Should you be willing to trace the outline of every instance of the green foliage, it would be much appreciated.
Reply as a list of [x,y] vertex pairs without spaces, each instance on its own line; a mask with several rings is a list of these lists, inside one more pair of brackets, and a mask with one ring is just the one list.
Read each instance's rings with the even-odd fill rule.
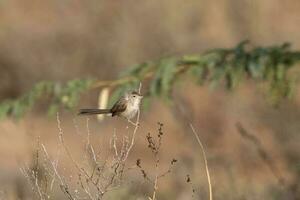
[[44,98],[44,99],[48,98],[50,99],[49,114],[55,114],[57,111],[60,105],[68,109],[73,108],[77,103],[79,99],[81,93],[85,91],[89,88],[93,81],[91,80],[72,80],[68,82],[63,86],[62,84],[48,81],[43,81],[36,84],[29,92],[15,100],[8,100],[1,102],[0,107],[0,119],[3,119],[9,116],[15,117],[16,118],[20,118],[36,104],[39,99]]
[[89,88],[93,82],[92,80],[72,80],[68,82],[67,82],[65,86],[64,87],[60,86],[60,90],[58,91],[56,91],[55,96],[57,102],[62,104],[65,108],[70,109],[71,109],[77,105],[81,93],[89,89]]
[[[137,65],[127,71],[126,76],[134,77],[134,81],[145,81],[150,71],[154,74],[150,79],[149,87],[147,95],[147,105],[149,98],[156,96],[162,97],[166,100],[170,102],[173,84],[179,81],[181,76],[194,77],[197,84],[209,83],[210,87],[214,88],[220,85],[224,86],[226,89],[231,90],[237,87],[242,80],[251,79],[259,83],[266,84],[268,89],[268,94],[269,98],[274,105],[278,104],[281,100],[287,97],[291,97],[298,79],[298,74],[288,75],[288,71],[291,67],[296,65],[300,60],[300,51],[290,51],[290,45],[286,43],[279,46],[249,48],[249,41],[243,41],[234,48],[230,49],[215,49],[200,55],[186,55],[180,58],[164,58],[156,62],[148,63]],[[121,86],[126,87],[126,83]],[[130,84],[130,79],[127,84]]]
[[268,87],[268,96],[273,104],[277,104],[284,98],[291,97],[299,79],[298,73],[289,73],[289,69],[296,66],[300,60],[300,52],[291,50],[290,45],[286,43],[280,46],[260,47],[250,48],[248,41],[243,41],[234,48],[230,49],[216,49],[197,55],[186,55],[179,57],[171,57],[136,65],[121,73],[119,79],[103,85],[96,81],[90,80],[72,80],[63,85],[59,83],[44,81],[37,84],[26,94],[15,100],[9,100],[3,101],[0,105],[0,118],[5,118],[9,116],[20,117],[27,111],[42,97],[48,97],[50,100],[49,113],[54,115],[61,106],[67,109],[71,109],[75,107],[78,102],[81,93],[95,86],[114,87],[114,92],[110,98],[110,105],[116,101],[120,95],[129,90],[138,89],[139,83],[143,81],[144,104],[148,106],[152,97],[161,97],[169,103],[172,99],[172,90],[175,84],[179,82],[182,78],[194,80],[197,85],[208,83],[213,88],[221,85],[227,89],[231,90],[237,87],[241,81],[251,79]]
[[156,68],[156,72],[150,86],[150,95],[155,96],[161,95],[165,97],[169,98],[172,87],[172,84],[175,77],[176,68],[178,62],[176,58],[168,58],[166,59],[162,59],[158,64]]
[[49,81],[44,81],[39,83],[38,83],[33,87],[31,91],[30,91],[26,94],[15,100],[7,100],[1,103],[0,106],[0,117],[1,119],[5,118],[10,115],[14,117],[18,118],[24,115],[24,113],[32,108],[32,107],[40,97],[45,95],[49,93],[53,90],[54,83],[48,82]]

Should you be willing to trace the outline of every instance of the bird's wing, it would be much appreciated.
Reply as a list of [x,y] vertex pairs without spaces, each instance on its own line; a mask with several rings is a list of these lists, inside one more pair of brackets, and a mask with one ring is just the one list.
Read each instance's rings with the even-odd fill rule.
[[113,106],[111,110],[112,116],[118,115],[126,110],[127,106],[127,100],[123,97],[119,99]]

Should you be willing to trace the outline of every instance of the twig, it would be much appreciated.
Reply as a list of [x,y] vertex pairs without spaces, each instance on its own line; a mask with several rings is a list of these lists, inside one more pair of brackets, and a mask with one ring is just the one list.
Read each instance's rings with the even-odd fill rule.
[[86,171],[81,168],[74,159],[72,155],[69,150],[64,141],[63,132],[62,128],[61,127],[61,122],[59,117],[59,113],[57,113],[57,124],[59,131],[59,140],[64,149],[68,156],[70,158],[72,162],[78,170],[79,171],[81,172],[88,177],[89,177]]
[[198,143],[201,148],[201,149],[203,156],[205,164],[207,179],[208,179],[209,193],[209,200],[212,200],[213,199],[212,194],[212,189],[210,175],[207,161],[206,154],[204,148],[204,147],[201,141],[192,124],[190,124],[190,126],[194,135],[196,138]]
[[159,176],[158,172],[159,168],[159,161],[157,161],[155,167],[155,174],[154,185],[153,189],[154,187],[152,198],[152,200],[156,200],[156,192],[158,188],[158,180]]
[[115,152],[115,156],[118,157],[118,150],[116,144],[117,140],[116,133],[116,129],[114,129],[113,138],[112,139],[113,147]]
[[65,184],[62,178],[58,172],[57,170],[58,160],[56,164],[54,163],[56,162],[52,162],[46,149],[44,145],[45,144],[41,144],[42,149],[47,159],[50,163],[56,176],[57,176],[60,181],[61,185],[65,185]]
[[174,165],[177,161],[177,160],[173,158],[170,163],[169,169],[163,173],[158,176],[158,178],[160,178],[164,177],[168,174],[171,173],[172,169]]
[[280,173],[274,161],[269,155],[264,148],[261,142],[255,135],[251,134],[243,127],[241,123],[237,122],[239,123],[236,123],[236,127],[238,131],[242,137],[243,138],[251,142],[255,147],[258,153],[258,154],[265,163],[269,168],[272,173],[277,180],[280,185],[285,186],[285,180],[283,176]]
[[42,194],[40,187],[38,183],[38,180],[33,170],[31,170],[28,166],[24,165],[24,166],[20,168],[21,172],[24,176],[29,182],[31,186],[33,191],[38,195],[41,200],[44,200],[45,199]]
[[152,197],[147,196],[149,200],[156,200],[157,198],[158,185],[159,179],[164,177],[171,172],[173,166],[177,161],[177,160],[173,158],[170,163],[169,169],[165,172],[160,174],[159,172],[160,160],[159,154],[162,144],[162,138],[163,134],[164,134],[162,130],[163,124],[159,122],[158,121],[158,125],[159,125],[157,138],[156,140],[152,137],[150,133],[148,133],[148,135],[146,137],[148,143],[148,147],[151,151],[154,156],[155,160],[155,176],[153,180],[153,181],[149,178],[146,172],[142,167],[141,163],[141,159],[139,159],[136,161],[136,165],[139,169],[140,168],[142,174],[145,180],[147,180],[153,184],[153,192]]
[[75,200],[75,199],[71,193],[70,192],[68,186],[65,182],[61,176],[58,172],[57,169],[58,161],[58,159],[56,163],[51,161],[51,160],[47,151],[44,145],[42,143],[41,145],[42,149],[46,158],[49,162],[51,165],[55,175],[57,176],[60,181],[60,186],[61,190],[65,193],[70,200]]
[[89,153],[88,149],[90,149],[92,156],[92,158],[95,163],[96,164],[97,164],[97,160],[95,152],[93,147],[90,142],[90,133],[89,122],[89,118],[87,118],[86,126],[87,130],[87,141],[86,148],[86,152]]

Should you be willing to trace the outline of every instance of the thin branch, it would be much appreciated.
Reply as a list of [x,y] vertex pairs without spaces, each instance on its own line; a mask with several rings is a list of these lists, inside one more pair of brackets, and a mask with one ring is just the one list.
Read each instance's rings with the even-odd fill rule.
[[190,126],[194,135],[196,138],[198,143],[201,148],[201,149],[203,156],[205,164],[207,179],[208,179],[209,191],[209,200],[212,200],[213,199],[212,195],[212,191],[211,180],[208,166],[206,154],[204,148],[204,147],[201,141],[192,124],[190,124]]
[[116,133],[116,129],[114,129],[113,138],[112,139],[113,147],[115,152],[115,156],[118,157],[118,150],[116,144],[117,140]]
[[59,140],[64,149],[68,156],[71,160],[74,165],[77,169],[78,171],[82,172],[85,176],[89,177],[89,176],[86,171],[81,168],[74,159],[72,155],[69,150],[64,141],[63,132],[62,128],[61,127],[61,122],[59,117],[59,113],[57,113],[57,124],[59,131]]
[[273,159],[272,159],[264,148],[260,140],[254,135],[248,132],[242,125],[240,122],[236,123],[236,127],[239,133],[242,137],[242,138],[247,140],[251,142],[255,147],[258,153],[258,154],[264,162],[269,168],[272,173],[277,180],[280,185],[285,186],[285,180],[276,166],[276,165]]
[[46,158],[50,163],[55,174],[58,178],[60,181],[60,186],[61,190],[65,193],[70,200],[75,200],[75,199],[70,192],[68,188],[68,186],[63,179],[60,174],[59,174],[57,170],[58,161],[58,159],[56,163],[51,161],[51,160],[47,151],[44,145],[42,143],[41,145],[42,149]]
[[153,193],[152,200],[156,200],[156,192],[158,188],[158,182],[159,176],[158,172],[159,168],[159,161],[157,161],[155,167],[155,175],[154,184],[154,188]]
[[45,144],[41,144],[42,149],[47,159],[50,163],[56,176],[57,176],[60,181],[61,185],[65,185],[65,184],[62,178],[58,172],[57,170],[57,166],[58,164],[54,162],[52,162],[46,149],[44,145]]
[[128,157],[131,150],[134,145],[135,141],[135,137],[138,129],[140,125],[139,126],[140,114],[140,110],[138,110],[136,124],[133,126],[135,126],[134,129],[131,139],[131,141],[130,145],[127,150],[124,158],[123,161],[127,160]]
[[92,156],[93,161],[97,164],[97,160],[95,152],[93,146],[91,145],[90,138],[91,133],[90,135],[89,120],[89,118],[87,118],[86,124],[87,134],[87,138],[86,151],[87,155],[89,152],[89,148],[91,152],[90,152]]

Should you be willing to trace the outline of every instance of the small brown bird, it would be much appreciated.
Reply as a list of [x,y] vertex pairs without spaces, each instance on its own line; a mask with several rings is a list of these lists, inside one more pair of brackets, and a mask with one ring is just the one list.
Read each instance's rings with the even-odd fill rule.
[[115,103],[111,109],[80,109],[79,113],[77,114],[81,115],[85,115],[104,114],[110,114],[113,116],[120,116],[124,117],[128,120],[133,119],[131,118],[135,117],[139,110],[141,101],[143,97],[142,95],[135,91],[134,91],[127,93],[123,96]]

